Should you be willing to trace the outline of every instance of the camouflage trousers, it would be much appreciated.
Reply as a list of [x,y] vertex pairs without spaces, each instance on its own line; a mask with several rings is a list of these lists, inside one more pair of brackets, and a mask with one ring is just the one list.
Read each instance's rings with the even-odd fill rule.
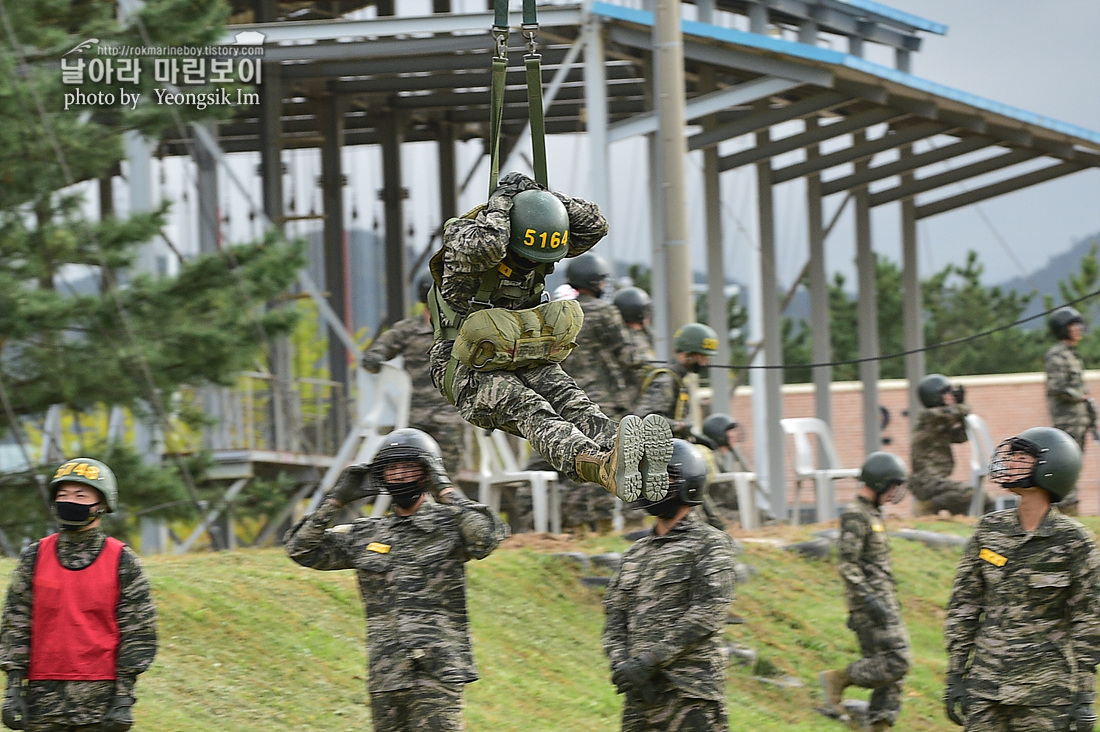
[[635,697],[629,695],[625,696],[622,718],[622,732],[728,732],[729,726],[725,701],[686,697],[674,689],[666,689],[658,693],[657,703],[645,706]]
[[462,685],[444,684],[430,677],[418,678],[414,687],[395,691],[370,693],[370,701],[373,729],[377,732],[459,732],[465,729],[463,714],[464,706],[464,690]]
[[[1053,426],[1066,432],[1076,441],[1084,454],[1088,435],[1088,424],[1087,417],[1083,418],[1064,420],[1056,420]],[[1058,504],[1059,508],[1063,513],[1073,516],[1077,515],[1077,505],[1079,501],[1077,486],[1075,485],[1067,496]]]
[[115,697],[116,685],[115,681],[69,681],[41,680],[28,682],[24,691],[28,712],[26,729],[41,732],[60,730],[95,730]]
[[418,422],[410,422],[409,427],[420,430],[430,435],[439,445],[442,454],[445,471],[451,476],[455,476],[462,467],[465,444],[465,423],[456,417],[452,420],[429,420]]
[[870,723],[886,720],[891,726],[895,724],[901,705],[902,680],[910,668],[910,655],[908,635],[903,625],[891,624],[884,626],[874,624],[863,612],[849,615],[848,627],[856,632],[860,646],[862,658],[848,665],[847,674],[853,685],[873,689],[869,704],[868,717]]
[[96,732],[101,729],[101,724],[81,725],[69,725],[57,723],[27,721],[23,729],[27,732]]
[[971,697],[964,732],[1063,732],[1070,728],[1070,706],[1030,706],[1004,705],[992,700]]
[[[617,423],[604,415],[558,364],[551,363],[509,371],[477,372],[459,363],[455,370],[453,385],[455,404],[463,418],[478,427],[501,430],[525,438],[556,470],[572,480],[580,482],[575,463],[578,454],[606,451],[613,448]],[[432,374],[436,384],[440,386],[451,351],[438,345],[432,352]]]
[[[910,481],[910,489],[915,499],[915,512],[917,516],[935,514],[941,510],[946,510],[955,515],[967,515],[974,495],[974,486],[946,478],[937,478],[933,476],[915,476]],[[984,513],[993,510],[994,501],[987,495],[983,495]]]

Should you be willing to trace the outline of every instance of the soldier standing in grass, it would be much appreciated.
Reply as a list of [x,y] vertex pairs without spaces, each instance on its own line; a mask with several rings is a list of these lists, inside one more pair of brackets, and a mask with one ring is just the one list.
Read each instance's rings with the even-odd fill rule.
[[1081,451],[1071,436],[1053,427],[1034,427],[1001,443],[992,458],[989,474],[991,481],[1021,497],[1017,507],[984,515],[977,526],[958,565],[944,628],[948,659],[945,699],[947,717],[970,732],[1051,732],[1069,730],[1092,732],[1097,719],[1094,709],[1096,665],[1100,660],[1100,558],[1091,531],[1053,506],[1075,486],[1081,467]]
[[26,547],[12,576],[0,626],[0,666],[7,674],[8,683],[2,711],[3,723],[7,728],[32,732],[125,732],[132,727],[135,679],[151,665],[157,651],[156,614],[147,579],[135,553],[119,541],[102,533],[101,515],[118,510],[117,480],[108,466],[91,458],[76,458],[61,464],[49,484],[54,516],[62,530]]
[[622,718],[622,732],[728,732],[725,675],[728,657],[721,636],[734,594],[735,548],[731,537],[692,516],[692,509],[701,503],[706,480],[706,464],[697,447],[677,438],[669,466],[670,486],[667,496],[658,501],[638,501],[657,520],[651,533],[633,544],[624,554],[620,569],[611,579],[604,598],[606,616],[602,642],[611,666],[613,684],[625,696]]
[[[443,468],[439,448],[429,436],[416,429],[399,429],[387,435],[371,463],[347,467],[320,508],[290,529],[285,539],[287,555],[300,565],[319,570],[355,569],[368,623],[369,686],[373,729],[388,732],[453,732],[463,729],[464,685],[478,679],[471,648],[465,594],[465,562],[488,556],[508,534],[505,526],[491,509],[468,499],[452,484]],[[345,505],[382,491],[388,492],[394,504],[393,514],[329,528]],[[429,500],[428,493],[437,494],[439,503]]]
[[[1051,332],[1059,342],[1050,348],[1044,356],[1044,365],[1047,377],[1046,388],[1048,406],[1053,426],[1069,434],[1084,452],[1087,432],[1097,426],[1097,411],[1084,380],[1084,367],[1076,347],[1083,337],[1085,329],[1083,317],[1075,308],[1066,306],[1058,309],[1050,316],[1048,323]],[[1078,500],[1076,485],[1059,503],[1060,512],[1067,515],[1076,515]]]
[[[461,467],[464,447],[465,424],[455,407],[443,397],[433,384],[430,373],[428,353],[435,341],[429,311],[426,307],[422,313],[400,320],[376,338],[364,353],[361,361],[364,369],[371,373],[378,373],[383,362],[402,356],[404,360],[403,367],[411,379],[412,392],[410,401],[409,426],[429,434],[441,448],[445,469],[451,474],[456,474]],[[419,301],[426,304],[431,281],[430,275],[423,275],[417,282]]]
[[844,691],[849,685],[873,689],[868,714],[872,732],[887,732],[895,724],[900,709],[902,681],[911,664],[910,644],[897,599],[881,507],[884,502],[897,503],[905,495],[906,468],[899,458],[887,452],[875,452],[868,456],[862,467],[860,478],[862,484],[854,502],[846,507],[840,518],[839,571],[845,582],[849,615],[847,626],[857,634],[863,657],[842,669],[824,671],[819,676],[828,708],[840,717],[846,714],[841,702]]

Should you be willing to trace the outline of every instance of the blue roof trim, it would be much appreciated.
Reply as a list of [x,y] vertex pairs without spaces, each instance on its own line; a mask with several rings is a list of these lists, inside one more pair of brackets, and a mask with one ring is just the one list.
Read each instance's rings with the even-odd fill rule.
[[[850,68],[954,101],[1063,134],[1100,144],[1100,133],[971,94],[841,52],[763,35],[694,21],[683,20],[682,29],[685,34],[786,55],[807,60]],[[596,1],[592,5],[592,13],[603,17],[650,26],[654,26],[654,15],[650,12]]]
[[862,10],[874,13],[883,17],[914,28],[939,35],[945,35],[947,31],[946,25],[922,18],[870,0],[836,0],[840,3]]

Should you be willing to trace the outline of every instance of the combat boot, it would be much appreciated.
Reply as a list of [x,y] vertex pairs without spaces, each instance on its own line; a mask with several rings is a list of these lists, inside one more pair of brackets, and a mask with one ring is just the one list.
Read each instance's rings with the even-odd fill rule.
[[595,522],[595,530],[598,535],[606,535],[612,533],[614,530],[614,524],[613,519],[600,519]]
[[649,414],[641,421],[646,441],[641,462],[641,471],[644,496],[651,501],[657,501],[665,496],[669,487],[668,466],[673,450],[671,428],[666,418],[658,414]]
[[579,454],[576,458],[576,470],[582,481],[599,484],[625,502],[637,500],[642,494],[643,483],[640,465],[643,456],[644,436],[641,418],[635,415],[627,415],[620,421],[614,445],[610,451],[593,454]]
[[892,729],[892,725],[888,722],[884,720],[878,720],[872,724],[871,728],[871,732],[888,732]]
[[839,670],[829,670],[819,673],[819,680],[821,684],[826,706],[840,717],[847,713],[842,705],[843,692],[851,683],[846,668]]

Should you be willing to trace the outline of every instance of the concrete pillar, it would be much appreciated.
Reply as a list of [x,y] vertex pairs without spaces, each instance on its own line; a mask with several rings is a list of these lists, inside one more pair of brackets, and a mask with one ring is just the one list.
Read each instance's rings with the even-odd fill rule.
[[[858,367],[863,391],[862,408],[865,453],[869,453],[881,449],[881,417],[877,389],[880,372],[880,363],[873,359],[880,355],[875,266],[873,254],[869,194],[865,186],[854,194],[855,213],[858,296],[857,308],[859,356],[863,360]],[[853,145],[863,145],[867,135],[862,131],[853,135]],[[855,164],[856,174],[866,171],[870,161],[864,160]]]

